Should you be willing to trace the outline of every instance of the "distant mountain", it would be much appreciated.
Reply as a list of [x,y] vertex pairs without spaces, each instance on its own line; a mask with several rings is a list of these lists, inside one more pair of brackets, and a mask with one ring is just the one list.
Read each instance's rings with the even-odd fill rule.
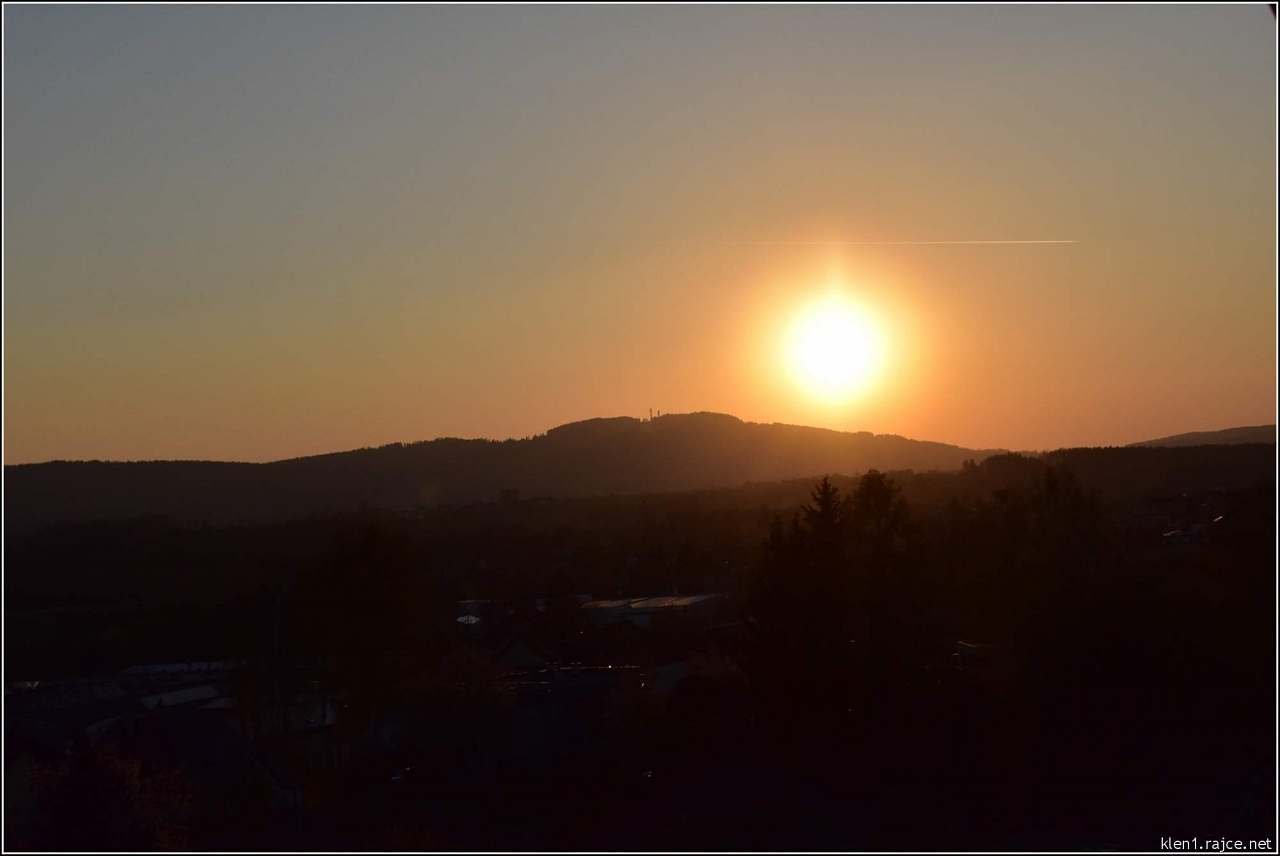
[[1133,446],[1155,446],[1166,447],[1216,445],[1261,444],[1275,444],[1277,436],[1277,425],[1264,425],[1260,426],[1238,427],[1214,431],[1192,432],[1129,444]]
[[729,486],[831,473],[854,474],[870,469],[957,470],[966,459],[981,460],[1000,450],[976,450],[888,435],[843,432],[790,425],[749,423],[721,413],[666,414],[646,421],[627,417],[594,419],[563,425],[531,439],[506,441],[445,439],[320,455],[261,464],[187,461],[119,462],[53,462],[5,467],[5,519],[10,528],[73,520],[103,520],[158,516],[220,523],[288,518],[368,507],[411,509],[420,506],[492,500],[509,491],[526,498],[654,492]]

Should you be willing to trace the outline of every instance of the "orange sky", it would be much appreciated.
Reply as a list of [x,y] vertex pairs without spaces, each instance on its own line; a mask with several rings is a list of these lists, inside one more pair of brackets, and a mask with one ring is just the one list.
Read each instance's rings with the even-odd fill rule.
[[[590,416],[712,410],[744,417],[1014,449],[1122,443],[1184,431],[1275,421],[1275,25],[1264,7],[1058,7],[593,8],[6,7],[5,12],[5,462],[69,458],[201,458],[261,460],[439,436],[522,436]],[[835,277],[882,321],[890,353],[874,391],[842,406],[816,402],[784,375],[779,344],[789,319]],[[862,242],[1067,239],[1075,244],[918,246]]]

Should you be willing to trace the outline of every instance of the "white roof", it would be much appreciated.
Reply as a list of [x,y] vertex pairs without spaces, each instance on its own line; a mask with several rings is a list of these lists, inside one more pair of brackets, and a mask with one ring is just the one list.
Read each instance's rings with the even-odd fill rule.
[[586,602],[581,605],[583,609],[614,609],[625,608],[631,603],[631,599],[616,599],[614,600],[599,600]]
[[221,694],[212,686],[204,685],[165,692],[143,697],[141,700],[146,707],[153,707],[159,704],[165,707],[197,701],[206,701],[218,698]]
[[215,661],[193,661],[185,662],[137,665],[127,668],[120,674],[129,675],[169,674],[174,673],[195,673],[225,671],[235,667],[235,660],[217,660]]
[[638,599],[631,602],[631,608],[642,609],[683,608],[721,596],[714,594],[705,594],[703,595],[681,596],[662,596]]

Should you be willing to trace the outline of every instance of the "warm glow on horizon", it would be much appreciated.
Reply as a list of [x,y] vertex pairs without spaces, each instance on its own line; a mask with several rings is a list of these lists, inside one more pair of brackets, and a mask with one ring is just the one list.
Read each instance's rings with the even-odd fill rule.
[[713,411],[750,421],[891,434],[982,449],[1119,445],[1186,432],[1276,421],[1275,21],[1268,10],[1247,6],[729,7],[337,6],[302,12],[286,6],[5,5],[4,461],[196,459],[260,462],[439,437],[515,439],[588,418]]
[[844,404],[864,394],[876,381],[883,367],[885,348],[884,336],[878,325],[866,309],[836,292],[804,305],[794,318],[787,332],[784,348],[784,357],[792,379],[807,394],[827,404]]

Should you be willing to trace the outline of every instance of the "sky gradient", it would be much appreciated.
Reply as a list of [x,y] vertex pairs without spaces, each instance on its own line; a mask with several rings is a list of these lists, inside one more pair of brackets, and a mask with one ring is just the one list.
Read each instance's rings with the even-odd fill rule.
[[[1225,7],[660,7],[5,7],[4,462],[62,458],[266,460],[439,436],[519,437],[592,416],[711,410],[744,417],[1010,449],[1116,444],[1187,431],[1275,421],[1275,24],[1265,5]],[[839,407],[809,399],[782,372],[779,344],[788,318],[834,281],[879,318],[890,346],[883,375],[872,392]],[[1072,244],[910,245],[898,241],[1071,240]]]

